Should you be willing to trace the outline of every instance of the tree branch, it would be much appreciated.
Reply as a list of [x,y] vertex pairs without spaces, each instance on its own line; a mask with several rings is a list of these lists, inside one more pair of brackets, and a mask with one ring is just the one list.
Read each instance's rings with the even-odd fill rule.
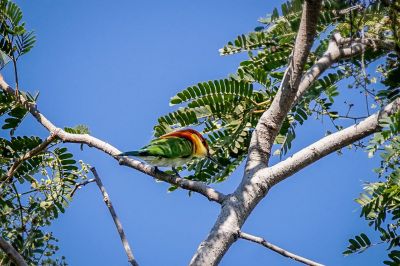
[[28,266],[28,265],[24,259],[11,244],[6,241],[2,238],[0,236],[0,247],[14,263],[18,266]]
[[395,50],[395,42],[393,41],[380,39],[372,38],[347,38],[341,37],[340,33],[335,33],[335,37],[337,44],[341,46],[341,48],[345,48],[345,44],[349,47],[352,45],[357,45],[361,44],[366,46],[369,47],[375,48],[375,49],[379,47],[379,48],[387,50]]
[[339,48],[337,42],[334,37],[329,41],[327,50],[321,58],[304,74],[300,83],[299,88],[297,92],[295,97],[294,104],[298,102],[302,97],[306,91],[320,75],[339,59],[340,55]]
[[90,179],[80,183],[77,183],[72,191],[71,190],[70,197],[74,197],[73,196],[77,190],[81,188],[82,186],[86,186],[88,184],[97,181],[94,178],[92,179]]
[[301,150],[285,160],[269,168],[264,169],[262,174],[268,181],[270,187],[276,184],[311,164],[317,161],[325,156],[367,136],[372,134],[380,130],[379,120],[400,110],[400,98],[398,98],[386,106],[380,111],[370,116],[359,123],[329,135],[323,138],[309,146]]
[[[255,173],[261,167],[268,165],[268,161],[270,156],[273,143],[278,133],[287,114],[290,110],[294,100],[302,78],[302,74],[311,48],[315,37],[317,24],[322,0],[309,0],[304,2],[301,20],[292,55],[287,69],[282,80],[280,87],[269,108],[261,117],[252,135],[251,143],[249,147],[248,158],[246,165],[246,173],[252,176],[250,172]],[[258,164],[257,168],[253,167]]]
[[16,160],[12,166],[11,166],[6,175],[6,179],[2,182],[1,186],[6,182],[11,180],[15,172],[16,172],[23,162],[33,157],[38,154],[42,151],[47,148],[47,146],[53,142],[56,138],[57,136],[58,135],[53,132],[40,144],[36,147],[25,154]]
[[151,166],[136,160],[125,157],[116,156],[122,152],[108,143],[87,134],[72,134],[58,128],[39,111],[34,103],[30,102],[22,95],[15,96],[15,91],[6,83],[0,74],[0,86],[3,91],[9,95],[17,98],[21,105],[25,108],[35,117],[37,121],[45,127],[51,134],[56,136],[65,142],[86,144],[91,147],[98,149],[114,157],[122,165],[124,165],[142,172],[159,180],[161,180],[184,189],[199,193],[207,198],[211,201],[222,203],[226,196],[222,193],[212,188],[201,182],[190,180],[167,174],[161,171],[157,171]]
[[95,181],[101,192],[103,196],[103,199],[105,203],[109,210],[115,224],[123,245],[125,251],[127,255],[129,263],[134,266],[138,266],[138,264],[134,257],[131,249],[125,234],[121,223],[116,213],[109,196],[105,189],[99,176],[95,168],[94,167],[90,168],[90,169],[94,176],[95,180]]
[[318,263],[290,252],[275,245],[271,243],[260,237],[254,236],[243,232],[239,232],[239,238],[241,238],[261,245],[277,253],[294,260],[307,265],[314,266],[323,266],[323,264]]
[[363,7],[360,5],[354,5],[356,6],[352,6],[341,10],[335,11],[334,9],[333,13],[336,15],[344,15],[353,11],[359,11],[363,10]]
[[358,39],[344,38],[338,33],[334,33],[328,45],[327,51],[324,54],[303,76],[301,81],[295,98],[294,103],[296,103],[303,97],[305,93],[315,80],[319,78],[321,74],[341,59],[345,59],[360,54],[368,48],[372,48],[376,49],[378,47],[382,49],[389,50],[394,50],[395,46],[394,42],[372,39]]

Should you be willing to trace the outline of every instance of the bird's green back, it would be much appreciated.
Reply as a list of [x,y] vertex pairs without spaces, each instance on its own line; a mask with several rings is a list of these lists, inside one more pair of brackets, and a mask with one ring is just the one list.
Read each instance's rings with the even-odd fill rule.
[[167,158],[179,158],[188,157],[192,155],[193,149],[192,143],[188,140],[184,138],[176,137],[169,137],[167,138],[162,138],[156,139],[152,141],[147,145],[138,151],[138,156],[153,156]]

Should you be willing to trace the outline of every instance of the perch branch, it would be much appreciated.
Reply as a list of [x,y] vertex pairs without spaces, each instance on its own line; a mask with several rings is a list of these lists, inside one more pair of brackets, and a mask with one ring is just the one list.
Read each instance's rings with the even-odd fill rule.
[[0,86],[3,91],[9,95],[14,97],[18,97],[18,100],[22,106],[28,110],[36,119],[42,125],[53,135],[53,134],[65,142],[86,144],[91,147],[98,149],[110,155],[117,160],[118,160],[121,165],[124,165],[142,172],[157,179],[177,186],[184,189],[199,193],[207,198],[211,201],[222,203],[226,196],[222,193],[212,188],[201,182],[189,180],[157,171],[151,166],[136,160],[125,157],[116,156],[122,152],[108,143],[87,134],[72,134],[65,131],[60,128],[58,128],[40,112],[34,103],[30,102],[21,94],[15,95],[15,91],[6,83],[0,74]]

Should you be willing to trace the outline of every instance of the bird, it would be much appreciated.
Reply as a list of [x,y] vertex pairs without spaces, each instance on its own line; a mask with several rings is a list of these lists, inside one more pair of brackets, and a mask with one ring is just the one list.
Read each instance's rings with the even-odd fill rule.
[[203,159],[207,158],[215,163],[219,163],[211,157],[207,140],[197,131],[193,129],[181,129],[163,135],[154,139],[147,145],[138,150],[123,152],[117,156],[134,156],[156,167],[156,171],[160,167],[171,167],[174,172],[179,176],[176,168],[184,165],[197,158]]

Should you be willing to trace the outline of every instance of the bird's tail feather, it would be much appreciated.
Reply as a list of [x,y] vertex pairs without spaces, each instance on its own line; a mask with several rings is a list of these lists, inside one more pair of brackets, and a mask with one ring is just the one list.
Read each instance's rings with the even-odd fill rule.
[[117,155],[119,156],[138,156],[142,155],[140,151],[127,151],[129,152],[124,152],[120,154]]

